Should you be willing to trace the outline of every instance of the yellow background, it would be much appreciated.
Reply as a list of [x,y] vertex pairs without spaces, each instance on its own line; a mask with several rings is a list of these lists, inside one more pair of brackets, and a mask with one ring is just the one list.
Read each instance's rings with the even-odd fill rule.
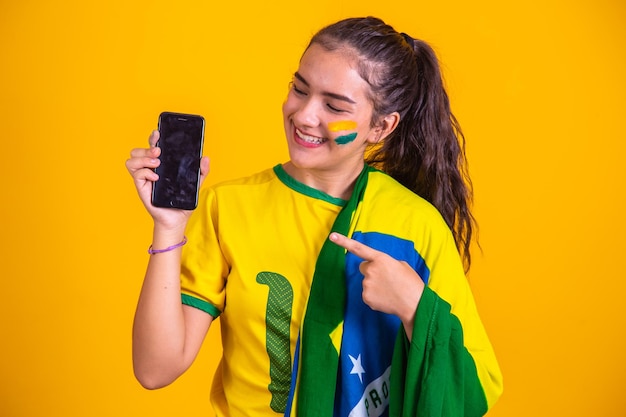
[[476,252],[470,281],[505,375],[505,393],[489,416],[622,416],[626,414],[625,269],[623,264],[626,232],[624,191],[626,36],[626,6],[619,0],[423,1],[324,0],[300,2],[125,1],[3,1],[0,5],[0,227],[1,286],[0,295],[0,416],[138,416],[211,415],[208,400],[211,376],[220,352],[217,328],[213,329],[195,365],[173,385],[157,392],[144,391],[133,378],[130,355],[131,322],[151,240],[151,224],[138,199],[123,163],[132,147],[144,146],[162,110],[199,113],[207,117],[206,152],[212,159],[211,182],[245,175],[286,160],[280,106],[299,57],[311,34],[322,25],[343,17],[370,14],[380,16],[400,30],[430,42],[441,56],[453,107],[467,135],[482,253]]

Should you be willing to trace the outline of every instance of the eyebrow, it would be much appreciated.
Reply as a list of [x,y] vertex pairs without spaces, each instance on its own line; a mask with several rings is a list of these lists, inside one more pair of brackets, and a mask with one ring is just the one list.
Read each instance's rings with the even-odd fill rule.
[[[322,95],[346,102],[352,104],[356,104],[356,102],[350,98],[346,96],[330,92],[322,92]],[[310,86],[309,84],[299,72],[295,72],[293,76],[308,87]]]

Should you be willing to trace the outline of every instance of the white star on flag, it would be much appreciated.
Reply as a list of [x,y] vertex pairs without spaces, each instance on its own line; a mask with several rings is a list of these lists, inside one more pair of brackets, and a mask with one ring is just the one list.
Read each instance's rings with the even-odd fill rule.
[[352,361],[353,367],[350,373],[351,374],[358,374],[361,383],[363,383],[362,375],[366,372],[365,371],[362,365],[361,360],[361,356],[360,353],[356,359],[352,356],[348,355],[351,361]]

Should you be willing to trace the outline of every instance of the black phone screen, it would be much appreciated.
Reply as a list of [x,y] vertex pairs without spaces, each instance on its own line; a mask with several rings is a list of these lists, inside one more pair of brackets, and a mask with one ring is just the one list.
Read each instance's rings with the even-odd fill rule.
[[159,175],[159,179],[153,183],[152,204],[159,207],[176,208],[190,210],[195,209],[197,205],[200,174],[200,159],[201,161],[204,135],[204,120],[203,116],[164,112],[159,116],[159,130],[160,136],[157,146],[161,148],[160,165],[154,171]]

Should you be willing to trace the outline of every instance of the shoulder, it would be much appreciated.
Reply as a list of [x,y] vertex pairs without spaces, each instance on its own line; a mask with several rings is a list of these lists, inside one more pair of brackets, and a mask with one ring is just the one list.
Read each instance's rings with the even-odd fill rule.
[[229,189],[230,188],[244,186],[253,186],[261,184],[266,184],[269,182],[275,181],[277,178],[274,168],[268,168],[264,170],[251,175],[221,182],[216,184],[209,187],[215,190]]
[[446,224],[439,212],[432,204],[422,197],[405,187],[389,175],[381,171],[375,169],[371,169],[368,179],[368,185],[363,199],[365,203],[377,211],[385,212],[389,215],[404,217],[407,220],[415,220],[432,224]]
[[207,213],[211,212],[215,217],[218,211],[226,210],[231,211],[240,207],[246,207],[259,204],[259,199],[268,198],[269,195],[276,195],[278,191],[270,189],[277,186],[278,181],[272,167],[251,175],[235,179],[223,181],[215,184],[204,184],[201,188],[199,195],[198,204],[199,211]]
[[264,189],[279,182],[273,168],[269,168],[245,177],[222,181],[214,184],[210,184],[202,187],[201,192],[201,199],[212,199],[220,196],[235,195],[241,195],[247,192],[254,193],[254,189]]
[[362,208],[359,218],[360,227],[361,231],[378,232],[391,235],[413,242],[417,251],[426,259],[445,247],[456,251],[451,231],[443,217],[435,207],[426,200],[405,187],[384,172],[374,170],[370,173],[367,188],[362,201]]

